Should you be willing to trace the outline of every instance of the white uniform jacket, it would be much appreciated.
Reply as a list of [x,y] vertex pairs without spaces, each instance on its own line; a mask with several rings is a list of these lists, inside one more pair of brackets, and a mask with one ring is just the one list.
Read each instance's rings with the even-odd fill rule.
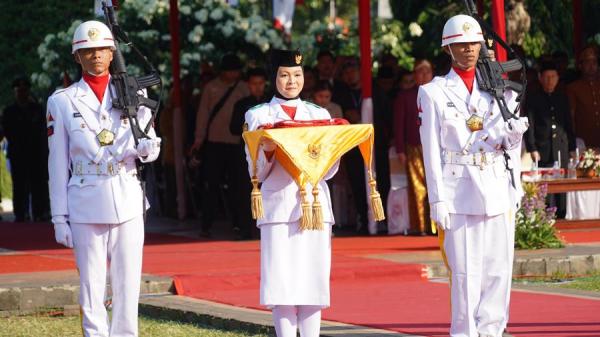
[[[298,186],[293,179],[275,159],[268,161],[261,148],[257,162],[257,177],[262,184],[261,188],[264,211],[264,217],[257,220],[257,225],[276,223],[284,223],[300,221],[301,213],[301,199]],[[281,109],[280,100],[274,97],[270,102],[252,108],[246,112],[245,118],[249,131],[255,130],[264,125],[292,119]],[[339,160],[319,183],[319,200],[322,206],[324,223],[334,224],[334,220],[329,190],[325,180],[330,179],[337,171],[339,164]],[[331,119],[330,115],[327,110],[311,103],[298,99],[296,112],[294,120],[306,120]],[[306,188],[308,199],[312,204],[313,198],[311,193],[312,185],[307,183]],[[248,149],[246,145],[246,154],[249,165],[250,175],[252,175],[252,162],[248,154]]]
[[[520,184],[519,171],[515,168],[515,179],[516,189],[511,186],[510,174],[506,168],[501,149],[506,149],[513,158],[513,166],[520,165],[520,148],[522,136],[511,132],[502,117],[497,103],[487,92],[479,91],[476,78],[471,95],[456,71],[451,70],[445,77],[434,77],[432,82],[420,87],[417,100],[421,120],[420,133],[423,148],[429,203],[445,202],[450,213],[461,214],[495,216],[514,208],[519,201],[522,193]],[[479,152],[487,152],[493,159],[491,164],[489,159],[485,165],[463,165],[447,160],[454,153],[470,156]],[[484,117],[483,129],[472,133],[466,123],[474,112]],[[514,91],[505,91],[505,98],[510,110],[514,112],[516,95]]]
[[[67,88],[58,90],[49,97],[47,107],[49,154],[48,166],[50,179],[49,184],[52,216],[62,215],[74,223],[115,224],[122,223],[142,214],[143,200],[141,186],[136,176],[135,161],[138,157],[128,120],[121,118],[121,110],[113,109],[110,90],[114,90],[113,85],[108,85],[101,104],[87,83],[82,79]],[[103,128],[115,133],[114,144],[102,147],[96,137]],[[145,127],[152,115],[148,108],[140,108],[138,112],[138,120],[141,127]],[[143,158],[144,162],[154,161],[158,155],[157,150],[154,155]],[[155,132],[152,128],[149,133],[150,137],[155,138]]]

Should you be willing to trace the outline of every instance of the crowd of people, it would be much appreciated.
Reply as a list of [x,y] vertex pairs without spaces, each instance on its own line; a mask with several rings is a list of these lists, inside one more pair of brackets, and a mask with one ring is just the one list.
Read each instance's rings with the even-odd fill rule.
[[[204,64],[198,73],[182,79],[183,110],[185,118],[184,143],[186,147],[189,215],[198,218],[198,226],[203,236],[210,236],[216,218],[230,218],[237,239],[251,238],[257,235],[251,218],[248,197],[250,188],[242,138],[244,114],[250,107],[267,102],[273,90],[273,79],[268,76],[268,69],[261,67],[246,67],[236,54],[228,54],[215,66]],[[563,52],[541,56],[528,71],[527,95],[521,106],[521,115],[530,118],[531,126],[524,138],[525,150],[539,167],[552,167],[557,161],[564,169],[575,156],[578,149],[600,147],[600,137],[596,131],[600,125],[600,73],[598,69],[598,48],[589,45],[579,53],[573,67],[568,67],[569,61]],[[412,71],[400,67],[396,58],[388,53],[377,58],[379,68],[373,79],[373,122],[375,130],[375,155],[377,183],[385,206],[390,188],[389,150],[395,151],[400,165],[406,172],[408,184],[410,223],[409,234],[436,234],[436,228],[430,222],[418,124],[418,108],[416,102],[418,87],[431,81],[434,75],[447,74],[449,67],[448,59],[416,59]],[[27,77],[14,79],[15,102],[5,108],[2,117],[2,137],[8,141],[7,153],[13,184],[13,210],[16,221],[43,221],[49,219],[47,172],[37,169],[45,166],[47,156],[43,106],[31,96]],[[361,123],[362,84],[358,58],[354,56],[335,56],[334,51],[324,50],[318,53],[314,66],[304,66],[305,83],[301,98],[326,108],[333,118],[345,118],[351,123]],[[368,235],[368,217],[363,163],[359,150],[354,149],[344,156],[338,175],[330,182],[337,228]],[[176,217],[173,142],[171,107],[168,103],[159,116],[160,132],[166,140],[161,162],[156,164],[156,200],[160,203],[158,214]],[[550,196],[550,203],[558,208],[558,217],[565,215],[565,195]],[[382,221],[376,229],[380,232],[386,232],[386,224]]]
[[[248,206],[250,184],[246,174],[247,167],[244,161],[242,133],[243,117],[249,107],[267,102],[273,90],[273,79],[267,76],[267,69],[256,67],[245,67],[236,55],[229,54],[215,67],[203,67],[199,83],[188,76],[184,80],[183,111],[186,112],[188,153],[193,162],[203,164],[187,167],[194,186],[191,205],[201,214],[199,227],[203,236],[209,236],[216,216],[230,215],[236,235],[240,238],[252,238],[253,226]],[[600,77],[597,64],[598,55],[596,47],[588,47],[579,54],[575,69],[567,68],[560,53],[542,56],[528,72],[529,82],[526,99],[521,105],[521,115],[530,117],[533,126],[525,136],[526,150],[541,167],[552,166],[559,152],[562,158],[560,162],[565,168],[575,151],[575,139],[579,138],[587,147],[598,147],[600,141],[593,131],[600,121]],[[389,152],[391,147],[396,152],[400,165],[405,168],[408,182],[410,225],[409,234],[421,235],[436,234],[436,228],[430,222],[418,124],[418,109],[416,101],[418,87],[431,81],[434,76],[446,74],[450,66],[447,60],[438,58],[436,64],[426,59],[416,59],[412,71],[400,67],[395,56],[385,54],[378,58],[379,67],[373,79],[373,123],[375,130],[375,155],[377,184],[385,206],[390,188]],[[345,118],[352,124],[361,122],[362,84],[358,57],[336,56],[333,51],[325,50],[318,53],[314,66],[304,66],[305,82],[300,97],[326,108],[333,118]],[[357,148],[344,155],[338,175],[330,182],[337,228],[368,235],[368,217],[363,163]],[[172,133],[168,115],[170,111],[164,111],[162,129],[167,134]],[[377,225],[377,232],[386,232],[385,221]],[[559,206],[559,216],[564,215],[564,199]],[[173,214],[175,208],[171,207],[166,213]],[[165,202],[176,199],[167,195]],[[165,164],[173,166],[172,158]],[[171,186],[168,191],[175,192]]]

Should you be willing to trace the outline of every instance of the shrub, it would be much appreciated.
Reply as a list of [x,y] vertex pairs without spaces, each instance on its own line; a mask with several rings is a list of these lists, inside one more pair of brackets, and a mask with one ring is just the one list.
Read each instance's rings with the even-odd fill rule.
[[525,194],[522,199],[522,204],[516,215],[515,242],[515,248],[520,249],[559,248],[564,245],[556,234],[556,230],[554,226],[556,219],[556,207],[546,207],[547,184],[523,183]]

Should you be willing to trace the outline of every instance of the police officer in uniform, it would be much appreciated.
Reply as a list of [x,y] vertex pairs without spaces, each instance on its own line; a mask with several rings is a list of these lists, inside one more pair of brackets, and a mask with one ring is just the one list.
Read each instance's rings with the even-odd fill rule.
[[[148,139],[141,139],[135,147],[130,124],[121,111],[113,108],[111,96],[115,93],[110,81],[109,67],[115,46],[111,32],[107,26],[97,21],[88,21],[79,25],[75,31],[72,42],[72,52],[76,62],[82,67],[82,79],[67,88],[58,90],[47,100],[47,130],[49,146],[49,163],[51,209],[56,241],[68,247],[74,247],[80,279],[80,303],[84,336],[121,337],[138,336],[137,313],[140,284],[144,235],[143,208],[146,203],[140,183],[136,174],[136,160],[151,162],[157,158],[160,150],[160,140],[151,128]],[[107,261],[110,261],[110,277],[112,293],[112,319],[110,324],[104,303],[106,287]],[[137,116],[141,126],[146,126],[152,113],[145,108],[139,108]]]
[[[528,126],[527,118],[513,119],[505,123],[497,103],[489,94],[480,90],[475,75],[475,67],[483,39],[482,31],[476,20],[467,15],[458,15],[449,19],[444,26],[441,45],[452,60],[452,68],[448,74],[420,87],[417,100],[421,120],[420,135],[422,141],[428,193],[432,218],[443,236],[443,245],[451,275],[451,306],[452,320],[450,332],[451,337],[500,337],[507,323],[514,245],[514,215],[521,196],[519,176],[515,174],[512,178],[503,154],[520,153],[522,136]],[[516,106],[516,93],[508,90],[503,94],[512,112]],[[510,179],[514,179],[514,188]]]
[[[323,212],[324,230],[299,230],[299,224],[301,213],[301,200],[299,188],[293,179],[274,157],[275,143],[271,141],[264,141],[257,162],[257,176],[262,185],[261,189],[265,217],[256,221],[261,233],[261,270],[260,303],[272,309],[275,328],[278,337],[296,337],[299,329],[301,337],[318,337],[320,329],[321,309],[330,306],[329,280],[331,259],[331,229],[334,221],[329,190],[325,180],[330,179],[337,171],[337,163],[319,183],[318,194]],[[275,96],[269,102],[248,110],[245,117],[247,130],[255,130],[265,125],[282,121],[331,119],[327,110],[299,98],[304,82],[302,63],[302,55],[297,51],[275,50],[271,52],[272,80],[276,88]],[[252,161],[247,154],[248,165],[252,168]],[[307,190],[311,190],[313,186],[307,186]],[[309,196],[310,204],[314,200]]]

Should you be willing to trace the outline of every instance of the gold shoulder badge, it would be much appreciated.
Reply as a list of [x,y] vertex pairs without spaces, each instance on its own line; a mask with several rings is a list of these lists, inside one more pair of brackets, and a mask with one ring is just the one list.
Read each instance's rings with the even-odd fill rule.
[[295,61],[297,65],[301,64],[302,60],[302,55],[298,54],[295,57]]
[[463,31],[465,32],[469,32],[472,27],[470,23],[466,22],[465,22],[462,27]]
[[309,157],[313,159],[318,159],[320,156],[321,148],[321,144],[310,144],[309,143],[308,148]]
[[99,39],[100,35],[100,33],[98,29],[96,28],[92,28],[90,29],[89,29],[87,34],[89,38],[93,41],[97,41]]
[[245,132],[248,131],[248,123],[244,123],[243,126],[242,130]]

